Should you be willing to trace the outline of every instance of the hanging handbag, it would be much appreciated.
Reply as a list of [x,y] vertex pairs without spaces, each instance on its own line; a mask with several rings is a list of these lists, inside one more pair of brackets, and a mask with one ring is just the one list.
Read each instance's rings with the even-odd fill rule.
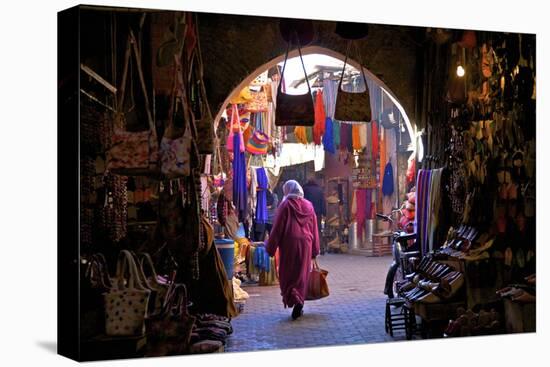
[[338,87],[338,91],[336,99],[334,115],[334,119],[341,121],[370,122],[371,120],[371,112],[369,88],[362,64],[360,63],[361,72],[365,86],[365,92],[347,92],[342,89],[342,83],[349,53],[352,41],[349,41],[343,68]]
[[288,46],[286,52],[280,81],[277,88],[276,107],[276,117],[275,122],[277,126],[314,126],[314,107],[311,89],[309,82],[308,77],[302,57],[300,45],[298,41],[298,48],[300,60],[303,68],[305,80],[309,91],[306,94],[296,95],[287,94],[282,92],[282,86],[284,73],[290,48],[291,42],[288,42]]
[[[156,131],[149,105],[149,101],[141,65],[141,56],[137,46],[137,42],[132,31],[130,32],[125,55],[125,62],[122,80],[120,101],[118,102],[119,110],[115,115],[114,120],[114,132],[112,136],[111,144],[110,148],[106,151],[107,165],[107,169],[116,174],[128,175],[148,175],[157,173],[158,169],[158,147]],[[145,131],[135,132],[125,131],[126,120],[125,116],[124,107],[125,91],[130,59],[133,53],[136,61],[138,75],[144,98],[144,102],[148,123],[149,129]]]
[[[153,261],[148,253],[138,253],[139,259],[139,269],[143,275],[146,280],[149,289],[151,289],[151,298],[149,310],[149,314],[152,315],[161,312],[166,296],[169,286],[168,284],[164,284],[160,283],[158,277]],[[147,266],[149,271],[149,272],[144,271]]]
[[316,258],[313,261],[313,267],[310,273],[309,272],[306,300],[315,300],[323,298],[329,296],[329,291],[328,284],[326,279],[328,275],[328,271],[320,268],[318,264]]
[[230,122],[230,131],[228,135],[227,140],[226,147],[228,151],[233,152],[234,150],[233,144],[234,138],[234,134],[236,133],[240,134],[241,139],[240,140],[240,152],[244,152],[245,150],[244,142],[243,133],[240,122],[239,112],[237,107],[234,103],[232,106]]
[[245,110],[249,112],[267,112],[268,109],[267,96],[263,86],[261,86],[258,91],[251,91],[252,100],[245,104]]
[[[111,336],[136,336],[143,335],[145,331],[145,320],[149,300],[150,292],[139,280],[137,266],[131,253],[126,250],[122,250],[119,255],[116,275],[113,280],[114,286],[104,296],[106,316],[105,321],[106,335]],[[124,278],[127,271],[128,277]]]
[[198,77],[198,96],[201,109],[201,113],[200,118],[196,121],[197,131],[197,146],[200,154],[213,154],[214,150],[214,140],[215,136],[214,131],[214,119],[208,102],[206,90],[203,77],[203,66],[202,55],[198,33],[196,30],[197,44],[196,61]]
[[163,307],[162,312],[152,317],[147,320],[148,347],[148,356],[157,356],[183,354],[187,352],[193,328],[195,324],[196,318],[188,313],[187,307],[188,305],[187,291],[184,284],[175,284],[168,290]]
[[[161,172],[167,178],[176,178],[190,175],[190,155],[192,142],[191,123],[191,115],[185,100],[183,98],[183,81],[181,65],[179,59],[175,58],[174,71],[174,80],[169,115],[169,121],[161,141],[160,150]],[[182,107],[179,111],[183,117],[184,130],[183,134],[178,132],[174,122],[175,116],[178,115],[178,107]]]
[[268,147],[270,139],[268,135],[263,132],[262,114],[256,114],[256,128],[252,134],[252,135],[247,141],[246,150],[251,154],[258,155],[267,154]]

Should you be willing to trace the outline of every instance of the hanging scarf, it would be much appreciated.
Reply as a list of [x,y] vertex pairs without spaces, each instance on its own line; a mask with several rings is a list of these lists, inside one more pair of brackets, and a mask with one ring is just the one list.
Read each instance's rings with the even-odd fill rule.
[[256,223],[263,224],[268,220],[267,201],[266,191],[268,188],[268,181],[266,173],[264,167],[256,168],[257,184],[257,189],[256,216]]
[[383,179],[383,173],[387,162],[386,153],[385,129],[381,129],[380,134],[379,146],[380,160],[380,168],[379,172],[380,174],[380,187],[382,187]]
[[322,139],[324,150],[332,154],[336,153],[335,152],[335,148],[333,138],[333,122],[331,118],[330,117],[326,117],[325,122],[325,132]]
[[313,142],[313,127],[309,126],[307,127],[306,128],[306,136],[307,142],[308,144]]
[[335,149],[339,149],[340,147],[341,140],[340,135],[340,124],[338,121],[334,120],[332,120],[332,125],[333,141],[333,145]]
[[304,126],[296,126],[294,130],[294,133],[297,141],[302,144],[306,145],[308,144],[306,131],[306,127]]
[[347,123],[340,123],[340,150],[345,151],[352,152],[353,147],[352,142],[352,125]]
[[[246,166],[245,153],[235,150],[234,154],[233,165],[233,202],[238,212],[239,221],[245,221],[247,210],[247,187]],[[234,134],[233,140],[235,148],[236,147],[240,146],[240,134]]]
[[325,131],[326,118],[325,109],[323,103],[323,93],[320,89],[316,94],[315,98],[314,115],[313,140],[316,145],[321,145],[321,138]]
[[372,144],[371,142],[372,150],[372,155],[374,161],[378,158],[379,149],[378,140],[378,125],[376,121],[372,121],[371,125],[372,133]]
[[387,196],[391,196],[393,194],[394,190],[393,168],[391,162],[388,162],[385,167],[383,180],[382,187],[382,191],[383,195]]

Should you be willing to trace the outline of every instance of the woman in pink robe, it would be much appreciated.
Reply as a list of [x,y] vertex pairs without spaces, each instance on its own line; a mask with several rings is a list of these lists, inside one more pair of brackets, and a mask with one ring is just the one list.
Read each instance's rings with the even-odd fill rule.
[[279,247],[279,280],[283,304],[287,307],[293,307],[292,318],[296,319],[303,314],[303,306],[307,291],[308,278],[311,267],[311,262],[319,253],[320,249],[316,215],[312,204],[304,198],[303,191],[299,183],[293,180],[289,180],[283,186],[284,198],[277,211],[266,249],[270,256],[274,256]]

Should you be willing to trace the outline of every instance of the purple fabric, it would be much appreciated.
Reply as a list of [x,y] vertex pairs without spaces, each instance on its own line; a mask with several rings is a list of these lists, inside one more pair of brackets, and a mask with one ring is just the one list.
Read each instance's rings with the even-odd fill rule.
[[342,150],[346,150],[350,152],[354,151],[353,150],[352,143],[352,125],[347,123],[340,123],[340,149]]
[[303,304],[306,298],[308,277],[311,269],[311,259],[319,254],[320,248],[317,221],[313,206],[308,200],[298,197],[288,197],[279,206],[267,244],[266,249],[270,256],[274,256],[279,248],[279,280],[283,304],[287,307],[292,307],[297,304]]
[[[247,183],[245,154],[237,148],[234,152],[233,167],[233,202],[237,210],[239,219],[242,223],[246,217],[247,211]],[[240,147],[240,134],[234,134],[233,141],[235,147]]]
[[256,223],[262,224],[266,223],[268,218],[267,201],[267,197],[266,193],[268,188],[268,179],[264,167],[256,168],[257,184],[257,191],[256,215],[255,219]]

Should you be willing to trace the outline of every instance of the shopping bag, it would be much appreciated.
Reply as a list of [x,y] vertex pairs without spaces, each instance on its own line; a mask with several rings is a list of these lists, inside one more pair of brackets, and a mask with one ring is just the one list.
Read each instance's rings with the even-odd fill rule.
[[308,277],[308,286],[307,291],[306,300],[317,300],[329,296],[329,289],[327,281],[328,271],[320,268],[316,260],[313,260],[313,267]]

